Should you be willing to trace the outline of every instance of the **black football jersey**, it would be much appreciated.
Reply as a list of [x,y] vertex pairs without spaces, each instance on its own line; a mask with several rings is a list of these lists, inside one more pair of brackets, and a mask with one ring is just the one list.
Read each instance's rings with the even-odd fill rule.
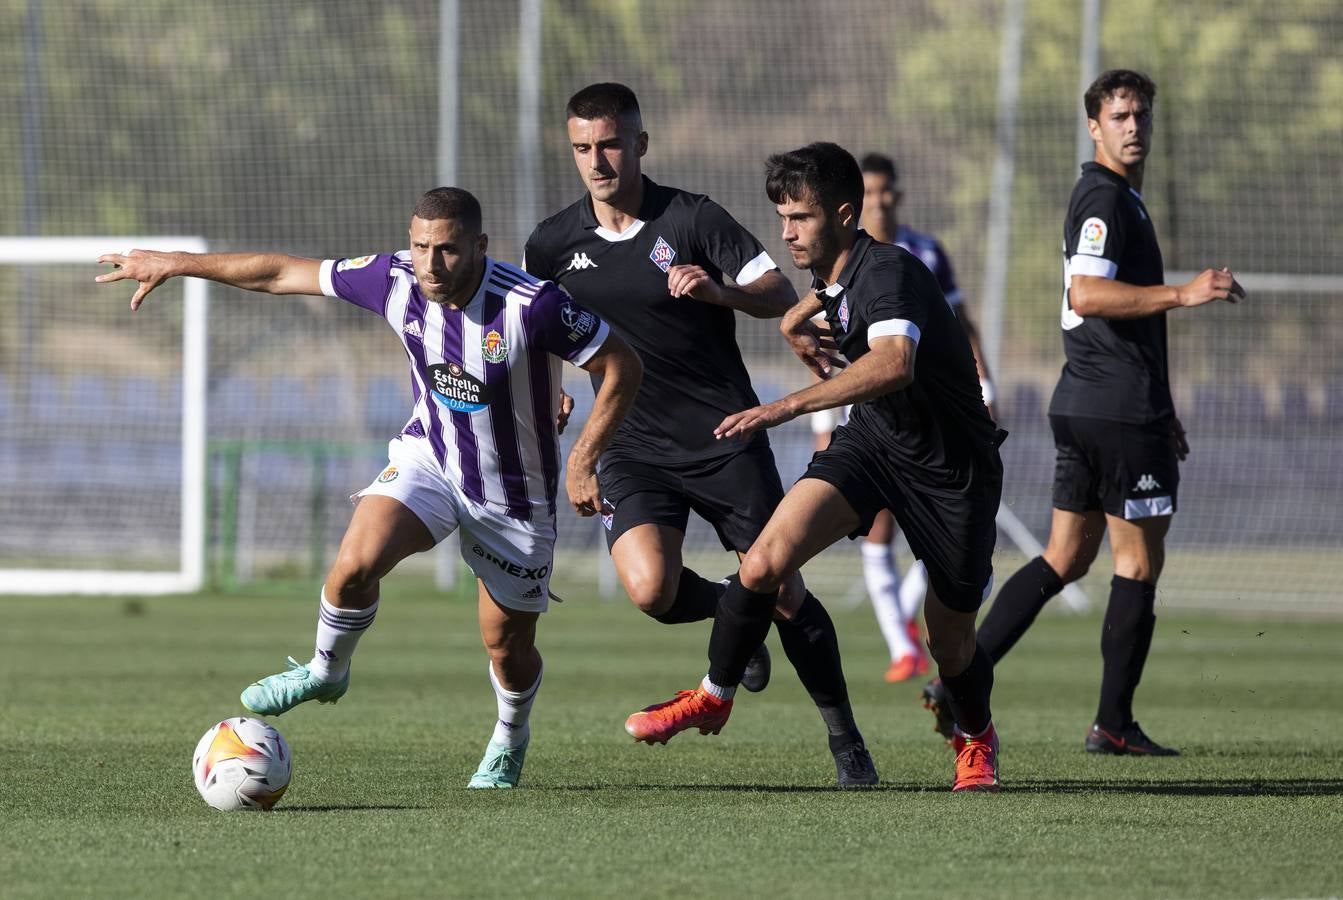
[[578,302],[602,318],[637,351],[645,370],[635,403],[610,444],[606,456],[657,462],[687,462],[731,455],[743,449],[741,442],[716,440],[712,431],[726,416],[758,404],[735,337],[735,310],[686,297],[674,298],[667,291],[667,271],[672,265],[697,264],[721,283],[725,274],[741,286],[777,268],[758,240],[708,197],[658,185],[644,178],[644,197],[637,221],[619,235],[600,226],[588,196],[537,225],[526,245],[524,263],[530,275],[555,281]]
[[1050,405],[1050,414],[1090,417],[1136,424],[1153,422],[1174,415],[1169,382],[1165,312],[1130,320],[1078,316],[1070,306],[1069,289],[1073,275],[1098,276],[1137,286],[1164,284],[1163,262],[1155,230],[1140,195],[1120,175],[1097,163],[1085,163],[1071,198],[1064,227],[1064,289],[1061,320],[1066,361]]
[[914,381],[907,387],[854,405],[847,426],[873,443],[928,490],[958,492],[966,488],[975,462],[986,458],[1005,436],[995,425],[985,407],[972,351],[967,337],[932,272],[919,259],[901,247],[876,242],[862,231],[835,283],[828,285],[816,278],[813,283],[840,352],[852,362],[869,352],[869,340],[884,335],[905,335],[917,341]]

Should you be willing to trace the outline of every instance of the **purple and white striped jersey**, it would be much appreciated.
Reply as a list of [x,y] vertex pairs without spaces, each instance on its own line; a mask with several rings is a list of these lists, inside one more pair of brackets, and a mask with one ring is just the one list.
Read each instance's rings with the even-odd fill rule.
[[963,302],[963,296],[957,284],[949,258],[940,244],[933,236],[916,231],[902,224],[897,227],[894,244],[903,248],[920,259],[935,276],[948,304],[955,308]]
[[382,315],[401,338],[410,366],[415,409],[402,434],[426,439],[444,472],[473,502],[494,508],[515,519],[530,520],[554,514],[561,465],[555,419],[558,411],[561,359],[581,367],[599,350],[609,332],[607,324],[581,307],[551,282],[542,282],[518,268],[487,257],[484,277],[476,294],[463,309],[428,301],[420,292],[408,250],[392,255],[384,254],[323,261],[320,272],[322,292]]

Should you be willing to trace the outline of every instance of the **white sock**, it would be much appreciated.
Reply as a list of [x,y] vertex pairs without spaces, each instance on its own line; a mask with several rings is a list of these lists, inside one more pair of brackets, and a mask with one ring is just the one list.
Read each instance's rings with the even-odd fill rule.
[[917,652],[906,631],[906,620],[902,613],[897,588],[899,572],[889,546],[864,541],[861,545],[864,579],[880,629],[886,641],[891,659],[895,660]]
[[906,621],[916,621],[924,600],[928,584],[927,570],[922,561],[916,560],[901,583],[899,590],[899,601],[903,616]]
[[533,702],[540,685],[543,671],[539,671],[535,682],[528,688],[520,692],[512,692],[503,687],[497,676],[491,663],[487,667],[491,684],[496,695],[498,715],[491,741],[497,744],[509,747],[519,747],[526,743],[530,735],[529,716]]
[[349,668],[351,657],[360,638],[372,623],[378,606],[378,600],[366,609],[341,609],[328,603],[323,592],[320,601],[314,656],[308,665],[310,672],[325,681],[337,681],[344,677]]
[[723,686],[713,683],[706,674],[701,683],[701,688],[706,692],[721,700],[731,700],[735,694],[737,686]]

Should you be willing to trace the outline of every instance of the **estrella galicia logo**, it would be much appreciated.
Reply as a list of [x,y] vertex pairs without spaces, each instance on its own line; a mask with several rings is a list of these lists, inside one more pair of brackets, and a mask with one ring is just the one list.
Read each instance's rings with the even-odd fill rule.
[[488,386],[465,370],[457,363],[429,365],[426,370],[426,379],[435,400],[452,411],[472,413],[485,409],[490,401]]
[[650,254],[650,258],[664,273],[668,271],[676,254],[676,252],[666,240],[659,235]]

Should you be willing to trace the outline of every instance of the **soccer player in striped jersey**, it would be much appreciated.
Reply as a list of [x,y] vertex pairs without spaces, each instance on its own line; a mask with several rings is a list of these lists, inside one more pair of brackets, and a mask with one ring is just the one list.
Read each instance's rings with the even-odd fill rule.
[[[898,531],[890,511],[879,512],[861,546],[864,580],[891,659],[884,676],[887,683],[898,683],[928,672],[929,666],[917,620],[927,588],[926,567],[916,559],[902,580],[891,544]],[[969,339],[974,355],[985,405],[995,419],[993,385],[975,327],[967,309],[950,260],[939,241],[900,222],[897,213],[903,197],[898,168],[890,157],[877,153],[867,153],[860,162],[865,190],[861,226],[875,241],[897,245],[913,254],[934,274],[946,300]],[[820,411],[810,416],[818,452],[828,447],[833,430],[847,420],[847,408]]]
[[556,497],[561,473],[558,440],[561,361],[574,364],[602,379],[593,407],[564,471],[568,501],[580,516],[593,516],[600,507],[595,464],[635,397],[643,368],[628,345],[556,286],[487,256],[480,205],[474,196],[459,188],[436,188],[419,199],[410,221],[410,251],[321,261],[274,254],[195,254],[136,251],[98,258],[120,268],[98,277],[99,282],[138,281],[130,306],[137,309],[147,293],[174,275],[200,277],[259,292],[337,297],[383,317],[400,338],[408,358],[415,407],[405,427],[389,444],[389,463],[370,485],[354,496],[356,508],[321,594],[314,657],[305,665],[291,659],[289,671],[263,678],[242,692],[242,705],[258,715],[278,715],[304,701],[335,702],[348,690],[351,654],[377,611],[380,580],[405,557],[428,550],[459,529],[463,557],[477,577],[479,629],[490,659],[489,676],[497,697],[498,719],[479,768],[468,784],[474,788],[513,787],[518,783],[530,737],[528,716],[541,679],[542,660],[535,646],[536,619],[547,609],[556,529]]

